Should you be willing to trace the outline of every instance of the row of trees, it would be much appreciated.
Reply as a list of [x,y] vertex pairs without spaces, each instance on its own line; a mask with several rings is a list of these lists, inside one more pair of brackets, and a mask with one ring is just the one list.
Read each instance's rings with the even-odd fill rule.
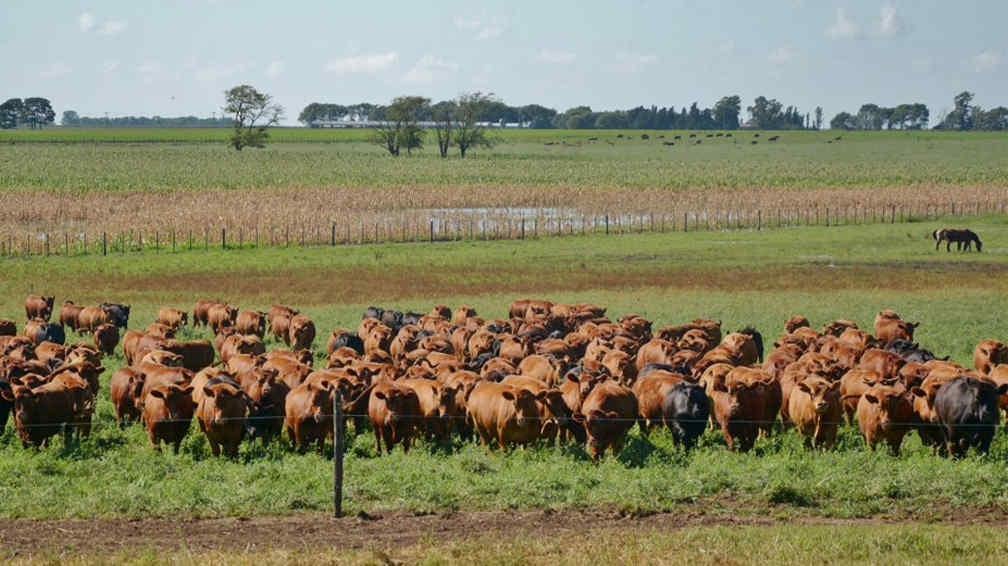
[[194,116],[168,117],[154,116],[95,117],[81,116],[74,110],[63,111],[60,123],[64,127],[116,127],[120,128],[141,127],[226,127],[232,125],[232,119],[224,117],[215,118],[201,118]]
[[[886,129],[915,130],[928,128],[930,117],[929,108],[924,103],[909,103],[891,107],[884,107],[871,103],[862,105],[856,114],[841,111],[829,122],[832,129],[857,130],[881,130]],[[954,97],[954,109],[938,119],[934,129],[962,130],[1008,130],[1008,108],[1000,106],[987,110],[972,104],[974,94],[965,90]]]
[[399,96],[384,110],[381,124],[375,130],[374,142],[386,149],[393,156],[399,156],[404,148],[409,155],[413,150],[422,148],[428,130],[422,122],[427,123],[435,135],[440,156],[446,158],[451,147],[456,146],[462,159],[472,147],[492,146],[492,139],[488,136],[484,125],[487,111],[499,102],[492,94],[476,92],[459,95],[458,99],[430,104],[430,99],[418,96]]
[[40,128],[54,122],[55,114],[48,99],[40,97],[30,97],[25,99],[15,98],[7,99],[0,107],[0,128],[9,129],[27,126],[33,129]]
[[[595,112],[590,106],[577,106],[560,113],[553,109],[534,104],[517,107],[509,106],[497,99],[482,100],[479,120],[483,122],[505,124],[518,124],[533,128],[594,129],[662,129],[735,130],[741,126],[742,101],[738,95],[722,97],[712,108],[700,108],[697,102],[678,111],[675,107],[640,106],[627,110]],[[822,127],[822,109],[817,108],[814,116],[801,113],[797,108],[760,96],[747,109],[752,127],[767,129],[817,129]],[[390,121],[389,112],[391,107],[369,103],[347,105],[320,103],[311,103],[303,109],[298,119],[305,125],[316,126],[323,122],[340,120],[361,121]],[[434,110],[453,101],[444,101],[416,109],[419,121],[431,121],[435,119]]]
[[975,95],[967,90],[954,97],[954,109],[936,124],[936,129],[970,130],[1008,130],[1008,108],[1000,106],[985,111],[981,106],[971,104]]

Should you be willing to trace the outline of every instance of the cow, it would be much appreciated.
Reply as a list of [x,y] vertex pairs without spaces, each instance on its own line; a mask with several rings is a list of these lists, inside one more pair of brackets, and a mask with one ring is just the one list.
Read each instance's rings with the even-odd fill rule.
[[15,336],[17,333],[17,326],[15,322],[10,320],[4,319],[0,319],[0,336]]
[[109,388],[110,399],[115,409],[116,415],[116,420],[121,427],[140,419],[143,408],[142,399],[145,377],[141,371],[128,367],[124,367],[114,373],[110,379]]
[[289,332],[287,343],[293,350],[307,349],[311,350],[316,334],[316,329],[314,323],[311,319],[304,315],[299,314],[290,319]]
[[188,433],[196,406],[192,399],[193,387],[187,384],[167,383],[152,379],[149,375],[144,386],[142,419],[147,429],[149,441],[156,451],[161,451],[161,444],[171,444],[174,452],[179,453],[182,441]]
[[213,307],[223,304],[218,301],[200,299],[196,302],[193,311],[192,323],[194,327],[202,326],[207,327],[209,326],[209,310]]
[[35,345],[41,344],[46,341],[58,344],[64,344],[66,340],[64,328],[58,324],[48,322],[42,319],[34,319],[28,321],[25,326],[23,334]]
[[802,436],[807,448],[830,449],[835,446],[837,433],[843,414],[839,383],[815,374],[796,384],[790,395],[788,413],[791,421]]
[[188,313],[182,310],[169,307],[161,307],[158,311],[156,322],[176,330],[188,324]]
[[240,373],[237,377],[242,388],[251,401],[251,405],[247,428],[248,437],[252,439],[261,438],[264,444],[268,444],[272,439],[280,434],[283,424],[286,399],[291,390],[287,383],[279,379],[276,372],[263,368]]
[[662,422],[671,432],[675,443],[689,450],[695,446],[698,439],[706,428],[710,417],[710,402],[703,387],[698,384],[683,381],[673,386],[666,394],[662,404]]
[[911,323],[904,320],[894,311],[888,309],[878,312],[875,321],[875,335],[881,343],[887,344],[897,340],[904,340],[912,342],[915,329],[919,326],[919,323]]
[[119,342],[119,329],[115,325],[109,324],[102,324],[94,330],[94,340],[96,348],[105,355],[112,356]]
[[872,348],[865,351],[858,364],[858,368],[876,372],[884,379],[889,379],[899,376],[899,371],[906,362],[898,354],[877,348]]
[[685,376],[665,370],[655,370],[640,378],[633,384],[632,390],[637,399],[641,432],[646,435],[654,426],[664,422],[663,406],[666,399],[673,388],[685,380]]
[[76,331],[78,326],[79,315],[83,307],[77,305],[70,301],[65,301],[61,308],[59,316],[59,321],[63,326],[68,327]]
[[761,435],[768,436],[772,433],[774,425],[783,405],[783,393],[781,384],[766,372],[758,368],[742,367],[735,367],[725,378],[727,384],[742,382],[752,385],[759,403],[753,408],[758,408],[758,414],[754,420],[758,421],[758,430]]
[[226,363],[231,357],[239,354],[256,355],[261,355],[266,353],[265,345],[257,336],[247,336],[239,334],[232,334],[225,339],[220,348],[220,359]]
[[53,312],[54,297],[50,296],[49,297],[34,295],[29,295],[25,301],[26,320],[39,319],[43,320],[47,322],[49,321]]
[[536,395],[527,389],[506,384],[483,381],[476,384],[466,401],[466,410],[469,421],[485,446],[490,447],[492,442],[496,441],[498,448],[505,449],[516,444],[524,445],[539,439],[542,426]]
[[989,374],[993,367],[999,364],[1008,363],[1008,347],[1003,342],[996,340],[983,340],[977,346],[974,351],[974,367],[983,374]]
[[845,373],[840,382],[841,386],[840,391],[844,413],[849,424],[855,421],[855,415],[862,395],[871,388],[877,386],[892,386],[901,382],[898,377],[884,378],[880,373],[870,370],[855,368]]
[[53,367],[66,361],[68,350],[66,346],[52,342],[45,341],[35,347],[34,351],[36,359]]
[[327,342],[327,353],[330,355],[337,350],[345,347],[353,349],[358,354],[364,354],[364,344],[362,339],[346,330],[340,329],[334,329]]
[[906,389],[899,383],[895,386],[878,385],[870,387],[859,398],[856,411],[859,429],[870,449],[874,451],[880,442],[884,442],[888,445],[890,453],[895,456],[899,454],[903,438],[912,430],[915,419],[912,405]]
[[212,454],[216,457],[222,454],[230,458],[237,458],[239,446],[245,435],[246,429],[246,421],[251,411],[251,400],[237,383],[229,379],[212,379],[202,386],[202,398],[196,410],[196,417],[210,445]]
[[809,319],[802,315],[793,315],[785,322],[784,329],[786,334],[790,334],[799,328],[807,327],[811,326]]
[[723,383],[716,383],[710,393],[715,420],[719,426],[729,449],[746,452],[752,449],[759,433],[759,425],[764,413],[763,386],[757,382],[734,381]]
[[519,375],[510,375],[499,382],[504,385],[510,385],[517,388],[526,390],[536,396],[536,402],[539,412],[538,424],[539,428],[539,437],[551,442],[556,440],[557,434],[562,430],[570,432],[580,442],[584,441],[584,428],[573,420],[573,414],[563,398],[563,394],[560,389],[546,385],[541,381],[531,377]]
[[232,305],[226,304],[216,304],[209,307],[207,314],[207,322],[211,329],[216,333],[220,332],[224,327],[234,327],[238,313],[238,309]]
[[149,336],[165,339],[174,339],[177,333],[177,329],[159,322],[154,322],[145,329],[144,333]]
[[255,335],[262,339],[265,337],[267,321],[267,313],[263,312],[246,310],[240,312],[237,316],[234,325],[239,332],[248,335]]
[[289,392],[285,400],[285,413],[284,428],[293,447],[303,453],[311,443],[315,443],[320,454],[323,452],[325,439],[332,427],[332,385],[329,381],[319,383],[304,383]]
[[614,455],[618,455],[621,451],[628,431],[636,422],[639,412],[637,400],[632,391],[614,380],[606,379],[592,387],[589,393],[583,397],[580,408],[587,437],[587,447],[590,455],[597,462],[607,450],[611,449]]
[[79,311],[76,330],[79,333],[91,333],[99,326],[103,324],[112,324],[113,322],[108,312],[104,309],[100,307],[84,307]]
[[396,444],[402,443],[404,452],[409,452],[421,412],[418,396],[414,390],[389,381],[383,381],[376,384],[371,391],[368,406],[368,415],[375,433],[377,453],[381,454],[384,445],[385,452],[390,453]]
[[120,328],[127,328],[131,309],[130,305],[114,303],[102,303],[98,306],[108,315],[109,322]]
[[999,397],[1008,393],[1008,384],[995,385],[988,381],[966,376],[955,379],[939,388],[934,399],[934,409],[943,433],[948,454],[956,458],[962,458],[971,447],[977,448],[983,455],[989,452],[989,448],[1000,420]]
[[13,398],[15,427],[24,447],[31,446],[37,448],[48,444],[49,439],[62,431],[64,435],[64,444],[69,445],[75,431],[79,436],[89,433],[91,417],[94,411],[95,400],[86,382],[78,376],[66,375],[32,387],[25,382],[31,381],[28,376],[11,379],[10,383],[11,389],[9,396]]
[[440,391],[440,384],[434,380],[422,378],[413,378],[411,379],[401,379],[397,381],[397,385],[412,389],[416,395],[419,407],[419,413],[416,425],[418,429],[423,431],[428,439],[434,439],[443,442],[448,440],[447,435],[448,429],[441,420],[439,411]]

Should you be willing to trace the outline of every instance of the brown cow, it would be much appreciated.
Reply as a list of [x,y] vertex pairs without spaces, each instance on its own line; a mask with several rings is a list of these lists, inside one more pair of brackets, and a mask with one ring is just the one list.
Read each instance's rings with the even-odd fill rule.
[[324,443],[332,427],[332,385],[329,381],[319,383],[305,383],[290,391],[287,395],[285,401],[285,415],[284,426],[292,446],[301,452],[305,451],[308,445],[314,442],[317,446],[317,450],[321,454],[324,448]]
[[679,348],[676,343],[660,338],[653,338],[639,348],[636,355],[635,364],[638,373],[649,364],[670,364],[671,358]]
[[85,381],[76,376],[66,375],[45,383],[40,376],[33,376],[44,382],[30,388],[30,383],[37,383],[31,375],[10,379],[11,391],[14,404],[14,425],[24,447],[32,446],[37,448],[48,444],[48,439],[64,431],[64,444],[68,445],[75,431],[79,435],[87,435],[90,431],[91,417],[94,411],[94,398]]
[[663,406],[665,399],[674,387],[685,380],[685,376],[664,370],[655,370],[638,379],[633,385],[632,390],[637,399],[639,415],[641,419],[641,430],[645,435],[657,424],[661,423],[664,417]]
[[614,456],[621,452],[626,435],[636,422],[639,412],[637,399],[630,389],[611,379],[606,379],[592,387],[581,403],[580,411],[583,416],[589,454],[598,462],[607,449],[611,449]]
[[95,329],[94,334],[94,338],[95,346],[105,355],[112,356],[119,342],[119,331],[118,327],[112,324],[102,324]]
[[421,412],[418,396],[414,390],[389,381],[380,381],[371,391],[368,406],[368,414],[376,437],[376,449],[379,454],[384,450],[389,454],[397,443],[402,443],[404,452],[408,452],[412,444],[413,436],[418,425]]
[[84,308],[75,304],[71,301],[65,301],[61,308],[59,319],[61,324],[76,331],[77,329],[80,311]]
[[176,341],[167,342],[166,348],[182,357],[181,365],[190,371],[197,372],[214,364],[215,354],[213,346],[209,341],[202,340],[180,342]]
[[810,321],[804,315],[792,315],[785,323],[784,329],[787,334],[792,333],[799,328],[806,327],[810,327]]
[[870,348],[862,355],[857,367],[879,373],[883,379],[890,379],[899,376],[899,371],[906,362],[903,358],[892,352],[876,348]]
[[562,370],[563,369],[557,360],[548,356],[533,354],[521,360],[517,367],[517,373],[521,375],[532,377],[541,381],[548,387],[555,387],[560,382]]
[[982,340],[976,347],[974,351],[974,367],[983,374],[989,374],[993,367],[999,364],[1008,363],[1008,347],[1003,342],[996,340]]
[[154,322],[145,329],[144,333],[149,336],[165,339],[173,339],[176,335],[176,329],[170,326],[158,322]]
[[179,452],[182,440],[187,435],[196,406],[192,399],[192,385],[169,384],[158,381],[157,385],[151,386],[152,376],[148,376],[144,388],[142,418],[146,426],[151,445],[160,452],[162,443],[171,444],[175,453]]
[[840,383],[818,376],[812,376],[796,384],[790,395],[788,413],[792,422],[803,437],[807,448],[830,449],[834,447],[843,412],[840,393]]
[[739,381],[734,383],[716,384],[711,393],[711,401],[714,417],[721,430],[729,449],[747,452],[753,447],[759,432],[758,422],[763,412],[762,388],[759,384]]
[[238,314],[234,325],[239,332],[248,335],[255,335],[261,338],[265,337],[267,321],[267,313],[264,312],[244,310]]
[[290,320],[288,344],[293,350],[311,349],[316,336],[316,330],[314,322],[305,315],[296,315]]
[[536,396],[536,402],[539,413],[538,421],[540,429],[539,437],[551,442],[555,440],[561,427],[568,430],[581,427],[571,420],[572,413],[564,401],[562,391],[555,387],[548,387],[541,381],[534,378],[520,375],[510,375],[499,382],[503,385],[510,385],[517,388],[526,390]]
[[472,437],[472,428],[466,417],[466,397],[481,379],[479,375],[472,371],[462,370],[444,374],[440,377],[441,389],[439,400],[439,417],[444,419],[450,432],[454,432],[467,439]]
[[397,381],[398,385],[412,389],[417,397],[420,411],[417,427],[424,431],[428,439],[436,439],[440,441],[447,441],[448,429],[440,418],[439,408],[440,394],[440,384],[435,380],[419,378],[421,379],[401,379]]
[[887,442],[892,455],[898,455],[904,436],[913,429],[915,418],[913,407],[906,391],[902,385],[892,386],[879,386],[870,387],[861,397],[857,406],[857,419],[859,428],[869,447],[874,451],[879,442]]
[[783,404],[783,393],[781,384],[766,372],[759,368],[741,367],[735,367],[726,377],[726,382],[730,388],[733,383],[745,383],[752,386],[751,391],[757,393],[755,397],[759,402],[756,407],[758,411],[754,420],[758,422],[757,428],[762,435],[768,436],[772,433],[774,424]]
[[863,394],[871,388],[881,384],[891,386],[899,382],[899,378],[884,378],[880,373],[870,370],[856,368],[845,373],[840,382],[841,386],[840,391],[842,398],[843,409],[847,419],[848,423],[853,423],[858,405]]
[[228,304],[216,304],[208,308],[207,315],[207,320],[209,325],[214,332],[220,332],[222,328],[234,326],[238,313],[238,308]]
[[286,399],[291,389],[285,382],[279,379],[275,371],[262,368],[241,373],[237,377],[242,388],[251,401],[251,411],[249,415],[248,432],[251,439],[261,438],[264,444],[268,444],[275,437],[281,433],[285,416],[285,409]]
[[478,383],[471,391],[465,403],[469,421],[485,446],[490,447],[492,441],[496,441],[499,448],[504,449],[516,444],[523,445],[533,442],[539,438],[542,427],[539,409],[536,402],[537,397],[527,389],[499,383],[482,381]]
[[47,341],[44,341],[35,348],[34,352],[37,360],[51,365],[61,363],[65,361],[67,357],[68,350],[66,346]]
[[226,457],[237,458],[239,446],[245,435],[246,429],[246,422],[251,410],[251,402],[249,398],[237,383],[229,379],[212,379],[202,387],[202,398],[198,405],[196,415],[202,430],[206,436],[214,456],[220,456],[222,451]]
[[122,427],[131,422],[138,421],[141,417],[143,406],[141,399],[144,385],[144,374],[134,368],[124,367],[115,372],[109,382],[110,398],[115,409],[117,422]]
[[899,314],[890,309],[885,309],[877,314],[875,320],[875,335],[879,341],[884,344],[888,344],[898,340],[913,341],[913,334],[919,323],[910,323],[902,319]]
[[158,311],[156,322],[176,330],[188,324],[188,313],[182,310],[169,307],[161,307]]
[[232,334],[225,339],[220,348],[220,359],[226,363],[231,357],[239,354],[256,355],[263,355],[266,351],[265,346],[261,340],[256,336],[247,336],[239,334]]
[[99,326],[103,324],[108,324],[112,323],[111,316],[101,307],[84,307],[79,311],[76,331],[79,333],[86,333],[93,332]]
[[54,297],[47,297],[35,295],[29,295],[25,301],[26,320],[39,319],[49,322],[53,311]]
[[193,327],[204,326],[204,327],[209,326],[209,310],[213,307],[223,304],[218,301],[206,300],[200,300],[197,301],[193,310]]
[[46,321],[41,319],[33,319],[26,322],[23,332],[23,335],[31,340],[32,344],[37,346],[46,340],[49,333],[49,328],[50,324]]

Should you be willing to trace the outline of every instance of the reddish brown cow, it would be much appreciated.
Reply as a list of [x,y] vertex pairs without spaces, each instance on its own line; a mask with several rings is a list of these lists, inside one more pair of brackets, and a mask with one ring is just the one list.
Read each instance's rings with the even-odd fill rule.
[[[66,375],[45,383],[40,376],[36,376],[43,382],[38,383],[30,375],[9,380],[14,404],[14,425],[24,447],[32,446],[37,448],[48,444],[48,439],[63,431],[65,444],[69,444],[74,432],[81,436],[90,433],[90,423],[94,408],[94,398],[85,381],[76,376]],[[39,383],[34,388],[29,385]]]
[[843,414],[840,392],[840,383],[832,381],[821,376],[811,376],[796,384],[790,395],[788,412],[791,420],[800,434],[804,437],[806,448],[830,449],[835,446],[837,433]]
[[285,400],[285,417],[284,426],[293,447],[303,453],[309,444],[315,443],[320,454],[324,448],[324,443],[332,427],[332,399],[331,394],[332,384],[328,382],[320,383],[305,383],[290,391]]
[[465,403],[469,421],[485,446],[489,447],[494,440],[502,450],[514,445],[523,445],[536,441],[540,436],[541,426],[539,409],[536,402],[537,397],[527,389],[504,384],[483,381],[476,384]]
[[144,374],[134,368],[124,367],[114,373],[110,380],[110,399],[116,411],[116,420],[121,427],[140,419],[143,410],[142,395],[144,384]]
[[614,456],[620,454],[627,433],[635,424],[639,414],[638,401],[631,390],[613,380],[606,379],[592,387],[581,403],[580,411],[583,416],[589,454],[597,461],[603,456],[607,449],[611,449]]
[[156,322],[177,330],[188,323],[188,313],[182,310],[168,307],[160,307],[158,313]]
[[256,355],[263,355],[266,351],[265,346],[261,340],[256,336],[247,336],[239,334],[234,334],[227,337],[223,342],[220,348],[220,359],[226,363],[231,357],[239,354]]
[[239,446],[245,435],[246,429],[246,422],[251,410],[251,401],[237,383],[227,379],[215,379],[202,386],[202,398],[198,405],[196,415],[202,430],[206,436],[214,456],[220,456],[222,451],[226,457],[237,458]]
[[118,327],[112,324],[102,324],[94,330],[94,338],[95,346],[105,355],[112,356],[119,342],[119,332]]
[[35,295],[29,295],[25,301],[26,320],[39,319],[49,322],[53,311],[54,297],[47,297]]
[[83,307],[76,305],[71,301],[65,301],[61,308],[59,318],[60,324],[70,328],[76,331],[78,326],[79,315]]
[[663,404],[668,395],[674,387],[685,380],[685,376],[664,370],[656,370],[638,379],[634,384],[632,390],[637,399],[639,415],[641,419],[641,430],[645,435],[656,425],[662,422],[664,417]]
[[203,340],[181,342],[171,341],[165,347],[182,357],[181,365],[190,371],[197,372],[214,364],[215,354],[213,346],[209,341]]
[[884,350],[876,348],[870,348],[862,355],[857,367],[866,370],[874,371],[881,375],[883,379],[891,379],[899,376],[899,371],[906,362],[897,354]]
[[915,417],[910,398],[902,385],[892,386],[879,385],[870,388],[861,396],[857,408],[857,419],[859,428],[868,446],[874,451],[878,442],[886,442],[892,455],[898,455],[904,436],[913,429]]
[[293,350],[311,349],[316,336],[316,330],[314,322],[305,315],[296,315],[290,321],[288,344]]
[[214,332],[220,332],[223,328],[234,326],[238,313],[238,308],[228,304],[216,304],[209,307],[207,314],[207,321],[209,325]]
[[714,418],[721,430],[729,449],[746,452],[752,449],[759,432],[757,424],[763,413],[762,387],[757,383],[735,382],[728,384],[715,384],[711,396]]
[[419,400],[414,390],[390,381],[381,381],[375,385],[370,394],[368,406],[368,414],[376,437],[376,450],[380,454],[384,448],[385,452],[390,453],[396,444],[402,443],[405,452],[409,451],[421,414]]
[[808,318],[802,315],[792,315],[785,323],[784,329],[787,334],[792,333],[799,328],[811,326]]
[[93,332],[99,325],[112,323],[111,318],[103,308],[99,307],[84,307],[79,311],[76,331],[79,333],[86,333]]
[[999,364],[1008,363],[1008,347],[1003,342],[996,340],[983,340],[977,346],[974,351],[974,367],[983,374],[989,374],[993,367]]
[[219,301],[207,300],[201,300],[196,301],[193,311],[193,326],[209,326],[209,311],[212,307],[223,304]]
[[150,387],[152,377],[148,375],[145,389],[142,418],[146,426],[151,445],[160,452],[162,443],[171,444],[175,453],[179,452],[182,441],[188,432],[196,406],[192,399],[193,388],[189,385],[184,385],[159,383]]
[[34,352],[37,360],[51,365],[61,363],[65,361],[67,357],[68,350],[66,346],[51,342],[45,341],[35,347]]
[[884,379],[880,373],[870,370],[856,368],[845,373],[840,382],[841,386],[840,391],[842,398],[843,410],[849,423],[853,423],[857,407],[864,392],[877,385],[893,385],[899,382],[899,378],[892,378]]
[[440,394],[440,385],[437,381],[428,379],[400,379],[397,384],[412,389],[416,395],[420,409],[417,427],[423,431],[428,439],[436,439],[440,441],[447,441],[448,428],[440,418],[439,408]]
[[170,326],[158,322],[154,322],[147,327],[144,332],[146,335],[163,339],[173,339],[176,335],[176,329]]
[[255,335],[261,338],[265,337],[267,321],[267,312],[247,311],[242,311],[238,314],[234,325],[239,332],[248,335]]
[[761,434],[768,436],[772,433],[774,424],[781,410],[783,402],[783,393],[781,385],[766,372],[759,368],[741,367],[735,367],[725,378],[730,390],[732,384],[743,383],[753,387],[749,389],[756,394],[755,398],[758,402],[754,409],[757,415],[758,429]]

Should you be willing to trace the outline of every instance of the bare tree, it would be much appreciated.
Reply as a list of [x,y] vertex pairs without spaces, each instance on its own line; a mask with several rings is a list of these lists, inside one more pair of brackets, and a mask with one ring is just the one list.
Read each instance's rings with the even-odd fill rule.
[[278,123],[283,115],[283,107],[273,103],[270,95],[257,91],[254,87],[247,85],[239,85],[225,92],[227,104],[222,111],[233,116],[234,131],[230,138],[230,143],[235,149],[240,151],[245,147],[263,147],[268,136],[267,128]]
[[486,128],[478,123],[489,104],[497,100],[492,93],[473,92],[475,93],[465,93],[459,96],[456,102],[454,142],[459,147],[460,155],[463,159],[469,149],[476,146],[489,147],[493,145],[493,140],[487,135]]

